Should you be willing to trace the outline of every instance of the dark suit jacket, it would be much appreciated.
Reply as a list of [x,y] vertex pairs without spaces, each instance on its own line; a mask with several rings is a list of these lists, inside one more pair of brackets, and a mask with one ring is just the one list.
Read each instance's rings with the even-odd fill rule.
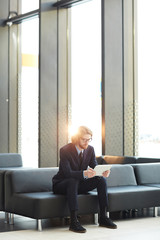
[[71,143],[69,143],[60,149],[60,159],[59,172],[54,176],[52,180],[53,184],[54,184],[66,178],[74,178],[82,180],[84,179],[83,175],[83,171],[87,169],[88,165],[89,166],[92,168],[93,168],[97,165],[97,161],[96,161],[94,149],[93,147],[89,145],[88,148],[83,151],[83,160],[81,166],[79,165],[78,156],[78,154],[75,145]]

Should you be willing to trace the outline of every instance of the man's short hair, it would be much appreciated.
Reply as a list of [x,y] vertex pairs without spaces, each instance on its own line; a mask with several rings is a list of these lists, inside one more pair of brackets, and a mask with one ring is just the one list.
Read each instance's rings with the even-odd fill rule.
[[93,133],[92,132],[88,127],[84,126],[80,126],[77,131],[71,138],[71,142],[74,144],[78,143],[79,139],[80,138],[84,135],[87,134],[91,135],[92,138]]

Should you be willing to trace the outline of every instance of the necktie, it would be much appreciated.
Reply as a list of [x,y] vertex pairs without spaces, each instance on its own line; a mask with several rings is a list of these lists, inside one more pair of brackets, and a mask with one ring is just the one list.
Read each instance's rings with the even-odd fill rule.
[[83,159],[83,155],[82,150],[79,155],[79,165],[81,166]]

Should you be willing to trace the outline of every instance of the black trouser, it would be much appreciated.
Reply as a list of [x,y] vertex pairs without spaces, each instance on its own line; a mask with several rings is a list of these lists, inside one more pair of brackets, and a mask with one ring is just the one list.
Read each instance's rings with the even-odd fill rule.
[[53,187],[53,192],[56,194],[63,194],[67,196],[68,203],[70,211],[77,211],[78,209],[78,204],[77,195],[80,194],[84,194],[96,188],[97,188],[98,197],[100,210],[100,213],[104,212],[108,207],[107,188],[107,183],[105,178],[103,177],[92,177],[94,178],[90,178],[82,180],[81,181],[74,178],[69,178],[65,179],[60,182],[56,183]]

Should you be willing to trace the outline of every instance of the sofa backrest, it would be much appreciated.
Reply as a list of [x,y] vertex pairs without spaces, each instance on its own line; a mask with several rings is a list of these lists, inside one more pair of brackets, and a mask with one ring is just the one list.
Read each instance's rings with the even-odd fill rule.
[[58,167],[54,167],[56,168],[45,168],[29,169],[25,170],[23,169],[21,170],[7,171],[5,175],[5,184],[6,192],[10,193],[8,194],[16,193],[35,192],[41,192],[52,191],[52,178],[58,171]]
[[109,187],[126,186],[138,185],[137,184],[135,176],[133,167],[129,165],[112,165],[110,176],[107,179],[108,188]]
[[143,163],[145,164],[137,164],[134,168],[137,181],[138,184],[152,184],[159,183],[160,185],[160,163],[145,163],[147,164]]
[[155,162],[159,163],[158,162],[160,163],[160,158],[152,158],[142,157],[138,157],[136,161],[136,163],[155,163],[153,162],[157,163]]
[[[99,164],[107,164],[105,163],[110,164],[132,164],[136,163],[137,158],[136,157],[128,156],[117,156],[109,155],[105,155],[101,157],[103,159],[102,163]],[[99,158],[100,160],[100,157]]]
[[96,160],[98,164],[99,165],[104,164],[104,161],[103,156],[96,156]]
[[22,158],[20,154],[16,153],[0,153],[0,168],[5,168],[9,167],[7,168],[14,167],[22,167],[23,163],[22,165]]

